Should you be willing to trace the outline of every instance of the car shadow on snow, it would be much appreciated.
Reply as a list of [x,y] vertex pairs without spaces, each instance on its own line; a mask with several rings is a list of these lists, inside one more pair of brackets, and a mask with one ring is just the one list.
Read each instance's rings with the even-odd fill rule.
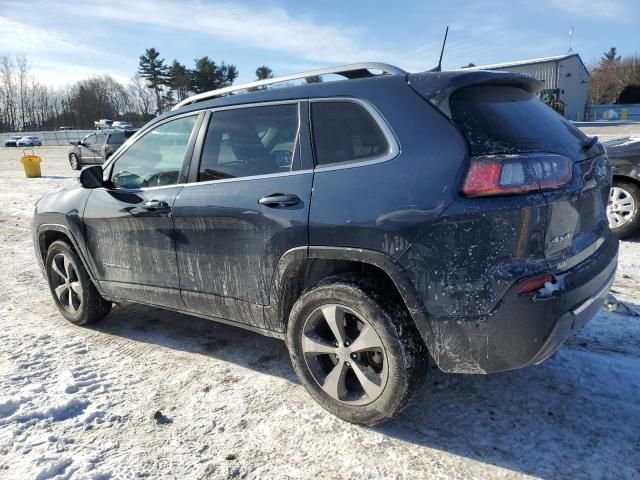
[[[541,478],[636,478],[640,477],[640,374],[640,318],[602,310],[583,331],[571,339],[556,353],[540,365],[515,371],[486,375],[452,375],[432,368],[424,389],[399,418],[374,430],[410,443],[422,445]],[[629,304],[629,308],[638,309],[638,305]]]
[[622,240],[621,241],[621,242],[640,243],[640,233],[637,233],[633,235]]
[[[640,469],[640,411],[637,400],[640,394],[640,383],[637,373],[640,360],[636,357],[591,348],[593,341],[613,313],[596,317],[601,324],[594,332],[579,335],[541,365],[521,370],[490,375],[460,375],[446,374],[433,367],[429,370],[424,390],[395,421],[369,429],[401,441],[447,452],[476,461],[543,478],[577,475],[587,477],[634,477]],[[116,306],[106,320],[93,329],[146,344],[156,344],[169,348],[213,357],[297,383],[284,342],[235,327],[141,305]],[[629,370],[636,380],[627,384]],[[640,318],[634,331],[640,333]]]
[[125,304],[114,307],[111,313],[101,323],[90,326],[94,330],[125,338],[143,344],[155,344],[175,350],[210,356],[261,372],[285,378],[297,384],[297,379],[290,363],[286,346],[283,341],[240,328],[192,316],[137,304]]

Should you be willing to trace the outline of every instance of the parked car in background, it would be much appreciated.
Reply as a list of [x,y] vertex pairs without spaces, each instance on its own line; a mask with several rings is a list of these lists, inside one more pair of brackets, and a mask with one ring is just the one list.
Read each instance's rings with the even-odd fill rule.
[[80,170],[84,165],[91,164],[101,164],[107,159],[130,137],[135,133],[135,130],[100,130],[85,136],[80,142],[70,142],[72,146],[68,153],[69,163],[74,170]]
[[105,129],[112,128],[113,120],[107,119],[101,119],[99,120],[94,122],[94,125],[96,129]]
[[25,147],[42,146],[42,143],[39,137],[35,136],[23,136],[17,141],[16,146],[19,147]]
[[[427,376],[430,357],[447,373],[485,374],[540,364],[598,313],[616,274],[618,241],[607,225],[606,209],[612,177],[603,146],[535,98],[541,83],[530,76],[507,72],[465,71],[409,73],[388,64],[356,64],[225,88],[187,98],[169,112],[152,120],[103,165],[83,169],[78,186],[45,196],[36,204],[32,229],[36,254],[60,314],[78,326],[98,321],[110,311],[113,302],[132,301],[225,322],[286,340],[292,364],[302,385],[321,406],[346,421],[371,425],[391,419],[413,399]],[[314,77],[323,74],[341,75],[345,80],[251,91],[271,83]]]
[[6,141],[5,139],[4,146],[7,147],[17,147],[17,142],[24,136],[20,135],[11,135]]
[[128,130],[132,130],[133,126],[129,123],[125,121],[116,121],[112,123],[112,128],[117,129]]
[[610,227],[620,238],[626,238],[640,231],[640,136],[609,141],[604,143],[613,172],[613,182],[607,209],[607,215]]

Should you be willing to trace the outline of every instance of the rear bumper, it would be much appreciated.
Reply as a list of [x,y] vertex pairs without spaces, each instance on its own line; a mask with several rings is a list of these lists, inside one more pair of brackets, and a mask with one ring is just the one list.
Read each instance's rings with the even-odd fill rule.
[[559,288],[547,297],[539,293],[524,295],[518,293],[519,281],[511,286],[491,314],[475,317],[455,317],[431,318],[431,331],[426,333],[425,340],[435,361],[442,370],[454,373],[488,373],[515,369],[540,363],[553,353],[566,339],[575,334],[597,313],[613,282],[617,265],[618,240],[610,236],[598,250],[582,262],[566,272],[557,275]]

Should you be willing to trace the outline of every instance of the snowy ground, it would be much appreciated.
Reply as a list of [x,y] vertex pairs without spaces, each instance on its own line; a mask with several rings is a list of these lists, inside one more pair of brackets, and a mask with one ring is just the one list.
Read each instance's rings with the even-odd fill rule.
[[540,366],[491,376],[446,375],[432,368],[425,389],[398,420],[380,427],[364,428],[347,424],[322,411],[297,382],[282,342],[231,327],[143,306],[120,306],[96,327],[82,328],[66,323],[55,309],[32,253],[28,214],[35,200],[44,193],[72,183],[74,175],[64,160],[65,148],[37,148],[44,161],[42,179],[25,179],[21,172],[18,149],[0,149],[0,405],[0,479],[94,478],[342,478],[510,478],[530,476],[548,478],[640,478],[640,238],[622,243],[612,311],[602,311],[585,329]]

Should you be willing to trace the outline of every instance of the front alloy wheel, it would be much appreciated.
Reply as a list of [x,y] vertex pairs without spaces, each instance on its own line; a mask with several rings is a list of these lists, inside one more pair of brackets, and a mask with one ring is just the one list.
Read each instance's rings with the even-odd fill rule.
[[65,241],[59,240],[53,242],[48,248],[45,263],[46,273],[51,293],[60,313],[69,321],[77,325],[83,325],[95,322],[107,315],[111,309],[112,304],[101,296],[95,287],[75,250]]
[[76,154],[71,154],[70,153],[69,158],[70,165],[73,170],[79,170],[82,168],[81,167],[80,163]]
[[77,267],[74,263],[73,259],[63,253],[58,253],[53,258],[51,267],[53,273],[51,281],[54,292],[61,306],[67,311],[75,315],[80,309],[82,305],[83,289],[77,271]]

